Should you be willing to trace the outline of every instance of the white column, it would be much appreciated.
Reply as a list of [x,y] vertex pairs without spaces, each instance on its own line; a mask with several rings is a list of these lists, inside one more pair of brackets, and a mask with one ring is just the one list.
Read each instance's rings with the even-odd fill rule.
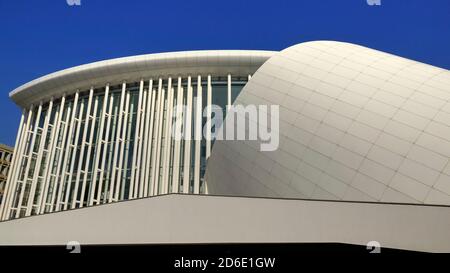
[[[72,184],[74,184],[73,178],[74,164],[75,166],[76,157],[78,153],[78,141],[80,133],[82,120],[82,117],[84,109],[84,100],[82,100],[79,112],[77,117],[76,118],[77,125],[76,125],[74,141],[73,140],[72,157],[70,160],[70,166],[68,176],[69,174],[69,181],[68,179],[65,195],[65,197],[63,201],[63,210],[67,210],[69,203],[69,198],[71,194]],[[76,192],[74,192],[73,196],[76,196]],[[72,202],[74,202],[72,197],[71,203]],[[81,155],[79,158],[81,159]]]
[[49,146],[49,153],[48,155],[49,159],[45,166],[46,170],[44,173],[44,184],[42,192],[39,197],[39,214],[44,213],[47,205],[47,201],[50,187],[54,186],[50,183],[53,177],[55,177],[54,184],[56,183],[56,178],[53,173],[55,159],[56,155],[56,151],[58,144],[59,134],[64,114],[65,100],[65,96],[62,96],[58,111],[55,114],[53,129]]
[[163,144],[162,140],[163,134],[164,112],[164,111],[166,107],[165,89],[163,87],[161,90],[161,98],[160,111],[158,127],[158,135],[157,140],[158,138],[156,153],[155,174],[155,189],[154,194],[156,195],[161,193],[162,191],[163,183],[160,178],[160,174],[162,162],[161,158],[162,156],[162,148]]
[[[130,97],[126,99],[130,101],[130,110],[128,111],[129,115],[129,120],[127,124],[127,130],[125,154],[123,170],[123,180],[121,193],[120,200],[124,200],[125,198],[125,189],[127,185],[127,180],[129,179],[128,174],[128,164],[129,160],[128,158],[130,155],[131,138],[131,134],[133,122],[133,114],[135,106],[134,103],[133,99],[131,97],[131,92],[128,94]],[[130,188],[127,189],[130,191]],[[128,184],[129,188],[130,184]],[[130,170],[131,172],[131,167]]]
[[[178,193],[179,191],[179,187],[180,181],[179,183],[180,163],[180,158],[181,152],[180,148],[182,139],[178,140],[174,140],[174,156],[172,184],[172,193]],[[178,122],[182,121],[183,115],[182,107],[183,105],[183,89],[181,85],[182,81],[181,77],[178,77],[177,92],[177,97],[176,118],[177,122]]]
[[155,175],[156,154],[157,148],[158,138],[159,116],[160,114],[161,88],[160,89],[161,83],[161,79],[159,79],[159,82],[157,91],[155,94],[155,112],[154,116],[155,116],[153,133],[155,137],[151,144],[152,148],[151,167],[151,173],[149,191],[149,195],[152,196],[154,195],[155,185],[155,180],[156,182]]
[[169,76],[168,80],[167,97],[167,101],[164,136],[164,145],[162,165],[163,166],[162,183],[162,189],[161,194],[168,194],[169,184],[168,177],[169,173],[170,163],[170,151],[171,129],[173,101],[172,102],[173,97],[172,80]]
[[164,95],[162,87],[162,80],[163,79],[159,78],[158,89],[158,100],[157,102],[155,126],[154,132],[155,136],[154,147],[154,151],[152,157],[152,171],[151,184],[150,195],[158,195],[159,169],[159,155],[160,157],[161,129],[162,121],[164,106]]
[[37,186],[41,163],[44,152],[44,148],[48,132],[48,126],[52,111],[53,103],[53,97],[52,99],[49,103],[44,122],[43,131],[42,129],[41,139],[39,144],[38,153],[36,161],[34,170],[32,183],[28,200],[27,208],[25,216],[27,216],[31,215],[31,213],[33,205],[35,198],[35,194]]
[[[28,184],[28,179],[32,160],[35,141],[39,125],[40,117],[42,110],[42,100],[39,105],[37,114],[36,115],[35,121],[31,138],[31,143],[29,147],[28,156],[27,154],[28,159],[24,175],[25,173],[22,183],[21,191],[19,196],[19,200],[16,213],[15,218],[19,217],[22,206],[23,199],[25,192],[26,185]],[[36,165],[35,168],[37,167]]]
[[[95,130],[96,120],[98,105],[98,96],[95,97],[93,112],[92,111],[92,116],[90,117],[92,121],[88,143],[86,144],[88,147],[85,164],[83,180],[80,199],[80,207],[84,207],[84,201],[86,193],[87,188],[91,188],[94,174],[94,168],[92,168],[91,173],[91,179],[89,184],[87,184],[87,181],[91,162],[90,161],[91,155],[93,151],[93,142]],[[86,201],[88,206],[89,199],[89,196],[88,196]]]
[[66,141],[68,134],[68,130],[70,119],[72,108],[73,107],[69,105],[67,109],[65,117],[63,122],[62,123],[64,126],[62,133],[62,140],[59,149],[59,154],[56,160],[57,160],[57,166],[55,178],[52,191],[51,193],[50,212],[52,212],[58,207],[58,203],[55,204],[55,200],[56,200],[58,195],[57,190],[57,189],[62,187],[61,183],[59,181],[60,176],[64,177],[64,172],[61,173],[63,158],[63,156],[68,153],[66,153],[66,142],[70,142],[70,138],[69,136],[69,141]]
[[[108,160],[106,164],[104,172],[105,172],[105,184],[103,192],[104,196],[102,203],[110,203],[111,201],[109,200],[112,177],[113,169],[114,167],[112,163],[115,149],[117,142],[115,142],[114,135],[119,134],[117,131],[118,122],[119,110],[119,105],[114,105],[112,110],[111,117],[112,127],[110,131],[111,137],[108,144]],[[115,95],[111,94],[112,98]]]
[[115,184],[116,178],[116,172],[121,168],[117,166],[119,148],[122,144],[123,146],[123,138],[121,138],[122,124],[122,122],[124,114],[123,112],[125,96],[126,86],[126,85],[125,81],[122,85],[122,90],[120,98],[119,110],[117,116],[118,114],[118,121],[116,135],[114,151],[112,164],[111,177],[111,181],[109,187],[109,191],[108,202],[112,202],[114,195]]
[[23,140],[24,122],[25,118],[25,109],[23,109],[22,112],[20,122],[17,133],[16,142],[15,140],[14,150],[17,151],[13,153],[10,168],[8,175],[4,193],[4,197],[3,201],[0,205],[0,220],[4,220],[4,217],[6,213],[6,209],[7,207],[6,205],[13,194],[14,193],[13,188],[14,183],[12,179],[12,175],[15,168],[17,168],[17,160],[20,156],[19,155],[19,146],[20,144]]
[[[76,178],[75,182],[73,198],[72,197],[71,207],[72,209],[76,207],[77,202],[83,202],[82,201],[82,197],[80,197],[80,201],[77,199],[81,174],[82,172],[83,158],[86,145],[87,134],[89,126],[89,124],[93,95],[93,88],[91,87],[89,94],[87,105],[87,108],[85,116],[85,121],[84,125],[80,151],[80,162],[78,162],[78,165]],[[79,123],[81,124],[82,120],[80,119]],[[87,161],[87,158],[83,159]]]
[[137,168],[136,177],[136,181],[135,194],[136,198],[142,198],[144,191],[144,182],[143,177],[144,179],[145,168],[146,150],[145,143],[147,139],[146,131],[146,127],[148,118],[147,113],[147,101],[150,96],[147,90],[148,89],[144,89],[143,94],[142,108],[141,119],[141,127],[139,133],[140,140],[138,150]]
[[144,190],[143,197],[149,196],[149,185],[151,170],[151,155],[153,151],[152,146],[152,137],[153,127],[154,111],[155,93],[153,89],[153,79],[150,79],[149,86],[148,94],[149,94],[147,105],[147,110],[146,117],[147,115],[146,124],[146,131],[145,133],[146,137],[144,150],[145,152],[144,159],[145,157],[145,162],[143,163],[145,166],[145,170],[142,174],[141,180],[143,181],[144,185]]
[[231,105],[232,105],[231,98],[231,76],[232,75],[228,74],[227,81],[227,110],[230,109]]
[[207,114],[206,143],[206,158],[207,160],[210,156],[211,152],[211,137],[212,123],[211,125],[212,119],[212,108],[211,110],[212,104],[212,92],[211,75],[208,75],[207,82],[207,101],[206,105],[208,110],[207,109]]
[[33,111],[34,106],[32,104],[29,109],[27,117],[22,134],[21,140],[19,146],[19,150],[13,152],[18,154],[17,162],[17,166],[13,166],[13,173],[11,179],[13,184],[11,189],[12,193],[5,206],[5,213],[4,218],[9,219],[11,214],[11,210],[15,199],[18,198],[17,195],[18,186],[20,173],[21,172],[24,159],[24,153],[25,153],[28,141],[31,136],[30,133],[30,127],[32,123]]
[[63,193],[64,188],[66,188],[66,184],[71,182],[71,176],[67,182],[66,179],[68,175],[67,170],[70,161],[69,157],[71,153],[70,151],[74,152],[74,148],[73,141],[75,140],[74,131],[74,126],[77,109],[78,107],[79,91],[75,92],[75,96],[73,104],[72,113],[67,113],[70,118],[69,122],[70,124],[69,129],[67,133],[67,137],[68,137],[66,149],[63,150],[64,156],[63,164],[62,169],[57,198],[56,201],[56,211],[62,210],[61,209]]
[[197,194],[199,193],[200,185],[200,160],[201,150],[202,128],[202,95],[201,76],[198,76],[197,81],[197,95],[196,104],[195,111],[196,109],[195,118],[195,139],[194,170],[194,193]]
[[[125,177],[123,174],[124,171],[122,165],[123,167],[123,160],[125,151],[126,143],[127,145],[126,138],[128,130],[128,125],[129,107],[130,95],[128,92],[121,94],[125,94],[125,108],[123,114],[123,128],[121,138],[121,143],[120,150],[119,161],[117,169],[117,178],[116,189],[115,189],[113,201],[118,201],[120,197],[120,194],[122,187],[125,183]],[[124,91],[125,89],[125,85],[124,83],[123,90]],[[122,193],[123,195],[123,190]]]
[[166,175],[167,177],[166,182],[167,180],[168,186],[166,193],[170,192],[169,191],[169,187],[173,187],[173,185],[171,185],[172,180],[169,180],[170,174],[170,170],[172,167],[172,176],[173,174],[173,151],[172,153],[173,147],[172,148],[173,139],[172,132],[173,122],[174,100],[175,90],[173,86],[171,89],[171,93],[169,113],[168,117],[169,121],[167,144],[168,149],[167,166],[168,166]]
[[140,197],[142,197],[143,193],[143,182],[140,178],[145,170],[143,168],[142,161],[144,152],[143,149],[145,134],[144,135],[145,129],[146,108],[147,102],[146,104],[147,96],[147,91],[148,90],[144,89],[142,102],[141,103],[141,113],[139,133],[139,142],[136,156],[137,156],[136,170],[135,177],[135,185],[134,194],[135,198]]
[[[95,191],[97,187],[97,180],[98,172],[101,171],[98,167],[101,156],[101,152],[102,150],[101,148],[103,144],[103,136],[105,120],[107,108],[109,93],[109,84],[107,84],[105,89],[105,93],[103,103],[101,115],[100,120],[100,124],[98,134],[96,151],[94,164],[92,172],[93,177],[92,178],[92,182],[89,200],[88,203],[90,206],[94,204],[95,198]],[[102,189],[97,189],[100,190]]]
[[[101,199],[103,187],[104,176],[105,170],[105,166],[106,158],[108,154],[108,149],[110,130],[111,119],[112,109],[114,103],[114,99],[113,95],[110,95],[108,105],[109,103],[108,111],[106,114],[107,121],[106,122],[106,129],[104,137],[104,140],[102,140],[104,147],[103,151],[103,155],[101,156],[100,171],[100,176],[97,194],[97,204],[101,204]],[[106,196],[104,196],[105,200]],[[107,99],[107,97],[104,98]]]
[[134,138],[133,157],[132,159],[131,172],[130,188],[129,193],[129,199],[132,199],[136,197],[135,192],[135,178],[138,167],[136,166],[138,157],[138,148],[140,141],[140,134],[139,136],[140,128],[142,110],[141,107],[142,102],[143,88],[144,83],[141,79],[140,84],[138,99],[138,103],[136,111],[136,122]]
[[185,130],[185,137],[184,156],[184,160],[183,181],[183,193],[189,193],[189,189],[190,179],[189,175],[190,173],[191,149],[191,132],[192,110],[192,93],[191,78],[189,75],[188,79],[187,92],[187,100],[186,104],[187,110],[186,109]]

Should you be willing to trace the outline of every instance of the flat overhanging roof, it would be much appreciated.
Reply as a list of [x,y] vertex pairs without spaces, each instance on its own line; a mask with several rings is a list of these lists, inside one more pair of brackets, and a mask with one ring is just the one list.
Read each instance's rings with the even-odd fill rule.
[[274,51],[240,50],[206,50],[202,51],[188,51],[140,55],[106,60],[73,67],[49,74],[31,81],[13,90],[9,95],[16,104],[24,108],[42,101],[48,101],[53,97],[58,98],[64,94],[69,95],[79,90],[89,89],[91,87],[102,87],[109,83],[118,83],[134,81],[142,79],[146,80],[151,77],[169,77],[207,75],[224,75],[243,76],[254,73],[265,61],[277,52]]

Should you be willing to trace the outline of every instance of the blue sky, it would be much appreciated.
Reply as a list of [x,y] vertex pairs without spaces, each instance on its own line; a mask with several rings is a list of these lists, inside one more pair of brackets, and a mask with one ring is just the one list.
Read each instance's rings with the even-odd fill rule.
[[9,92],[20,85],[40,76],[72,66],[110,58],[149,53],[185,50],[212,49],[257,49],[280,50],[299,42],[322,39],[348,41],[445,68],[450,70],[450,0],[381,0],[381,6],[368,6],[365,0],[293,0],[289,1],[241,0],[161,0],[157,1],[141,0],[81,0],[82,5],[76,7],[67,5],[66,0],[0,0],[0,142],[13,146],[20,117],[20,110],[8,97]]

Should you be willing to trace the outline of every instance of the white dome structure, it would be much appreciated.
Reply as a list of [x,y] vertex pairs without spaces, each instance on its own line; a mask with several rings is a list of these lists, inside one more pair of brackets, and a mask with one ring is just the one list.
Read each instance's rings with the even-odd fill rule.
[[206,178],[210,194],[241,196],[259,196],[335,200],[436,204],[450,204],[450,71],[346,42],[316,41],[295,45],[274,55],[259,68],[237,98],[234,104],[251,105],[280,105],[279,148],[274,151],[259,151],[260,141],[242,140],[216,141],[207,165]]

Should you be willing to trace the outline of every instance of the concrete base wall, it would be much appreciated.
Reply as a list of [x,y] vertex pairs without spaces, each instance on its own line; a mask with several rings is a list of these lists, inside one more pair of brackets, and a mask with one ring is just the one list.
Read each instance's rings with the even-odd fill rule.
[[333,242],[365,245],[370,241],[378,241],[382,247],[435,252],[450,252],[450,207],[395,204],[344,202],[233,197],[186,195],[174,194],[109,204],[13,220],[0,223],[0,245],[64,245],[70,241],[77,241],[81,244],[132,244],[173,243],[219,243],[286,242]]

